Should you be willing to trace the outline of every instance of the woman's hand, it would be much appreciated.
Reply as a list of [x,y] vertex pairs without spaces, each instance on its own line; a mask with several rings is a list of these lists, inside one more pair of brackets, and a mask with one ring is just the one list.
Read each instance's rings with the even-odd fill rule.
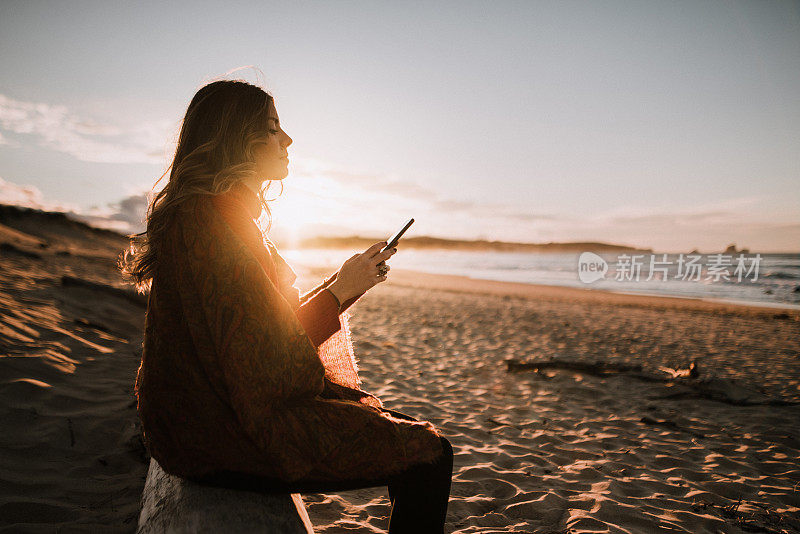
[[[340,303],[362,294],[377,284],[387,279],[386,275],[380,275],[378,266],[393,255],[398,250],[394,247],[381,254],[380,251],[388,242],[377,242],[364,252],[353,256],[346,260],[336,275],[336,279],[328,287],[334,294]],[[389,266],[387,265],[383,268],[388,272]]]

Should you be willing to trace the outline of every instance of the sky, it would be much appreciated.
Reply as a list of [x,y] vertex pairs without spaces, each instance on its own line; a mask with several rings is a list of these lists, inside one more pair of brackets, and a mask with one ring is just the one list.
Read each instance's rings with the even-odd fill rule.
[[291,136],[289,177],[271,186],[274,238],[292,240],[313,235],[389,236],[411,216],[417,221],[407,235],[531,242],[601,241],[643,247],[665,252],[718,251],[732,243],[760,252],[800,251],[800,2],[673,1],[325,2],[36,2],[5,0],[0,5],[0,202],[67,211],[96,224],[128,232],[141,230],[147,198],[170,163],[181,120],[194,93],[211,79],[235,78],[260,84],[274,96],[283,129]]

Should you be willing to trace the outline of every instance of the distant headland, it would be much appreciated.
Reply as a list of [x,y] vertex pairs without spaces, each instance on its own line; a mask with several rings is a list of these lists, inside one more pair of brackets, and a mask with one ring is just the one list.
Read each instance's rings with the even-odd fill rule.
[[[510,252],[542,252],[565,253],[590,251],[600,253],[639,252],[652,253],[652,249],[644,249],[622,245],[597,242],[568,242],[528,243],[481,240],[457,240],[423,236],[406,238],[402,240],[402,248],[416,249],[478,250]],[[347,237],[317,237],[304,239],[300,243],[300,248],[352,248],[356,249],[365,248],[378,241],[385,240],[385,236],[372,238],[359,236],[349,236]]]
[[[127,236],[119,231],[96,226],[90,222],[82,219],[79,214],[56,211],[50,212],[39,209],[0,203],[0,242],[9,241],[7,231],[13,229],[34,235],[39,235],[47,241],[57,241],[67,235],[73,236],[76,232],[93,236],[93,239],[109,239],[115,242],[127,242]],[[653,248],[639,248],[620,244],[597,242],[559,242],[533,243],[498,241],[492,241],[484,239],[472,240],[449,239],[427,236],[406,237],[402,241],[402,248],[477,251],[563,253],[577,253],[588,251],[600,254],[637,253],[653,254]],[[318,236],[302,239],[299,243],[286,241],[279,238],[273,240],[279,248],[365,249],[375,242],[385,240],[386,236],[369,237],[359,236]],[[730,244],[722,254],[750,254],[749,248],[739,248],[734,244]],[[696,249],[690,254],[701,254]]]
[[[14,229],[42,238],[47,242],[78,234],[92,235],[93,239],[109,239],[122,244],[128,239],[125,235],[115,230],[100,228],[79,220],[75,213],[49,212],[38,209],[11,205],[0,204],[0,239],[4,236],[3,229]],[[402,247],[409,249],[435,249],[480,251],[566,253],[590,251],[597,253],[618,253],[629,252],[652,253],[652,249],[643,249],[623,245],[595,242],[567,242],[531,243],[479,240],[460,240],[423,236],[403,238]],[[374,237],[352,236],[342,237],[318,236],[301,240],[296,246],[300,248],[365,249],[374,243],[386,239],[386,236]],[[289,248],[290,244],[276,238],[276,246]]]

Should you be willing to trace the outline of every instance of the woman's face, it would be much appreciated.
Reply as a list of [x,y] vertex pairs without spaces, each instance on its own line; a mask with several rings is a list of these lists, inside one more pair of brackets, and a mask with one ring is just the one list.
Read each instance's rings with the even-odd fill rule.
[[292,143],[292,139],[281,129],[276,109],[274,105],[274,99],[269,102],[269,117],[268,122],[269,130],[264,142],[255,146],[254,153],[258,180],[281,180],[288,175],[288,146]]

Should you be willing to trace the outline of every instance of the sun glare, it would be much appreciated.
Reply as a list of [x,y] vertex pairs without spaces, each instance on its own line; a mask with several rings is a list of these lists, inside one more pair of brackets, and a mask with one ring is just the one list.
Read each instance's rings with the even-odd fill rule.
[[[269,204],[272,214],[272,226],[268,236],[286,248],[296,248],[304,238],[324,233],[324,228],[342,222],[342,217],[349,218],[347,212],[353,200],[353,191],[324,176],[310,177],[288,177],[283,194]],[[262,220],[258,221],[263,232],[266,227],[266,218],[262,216]]]

